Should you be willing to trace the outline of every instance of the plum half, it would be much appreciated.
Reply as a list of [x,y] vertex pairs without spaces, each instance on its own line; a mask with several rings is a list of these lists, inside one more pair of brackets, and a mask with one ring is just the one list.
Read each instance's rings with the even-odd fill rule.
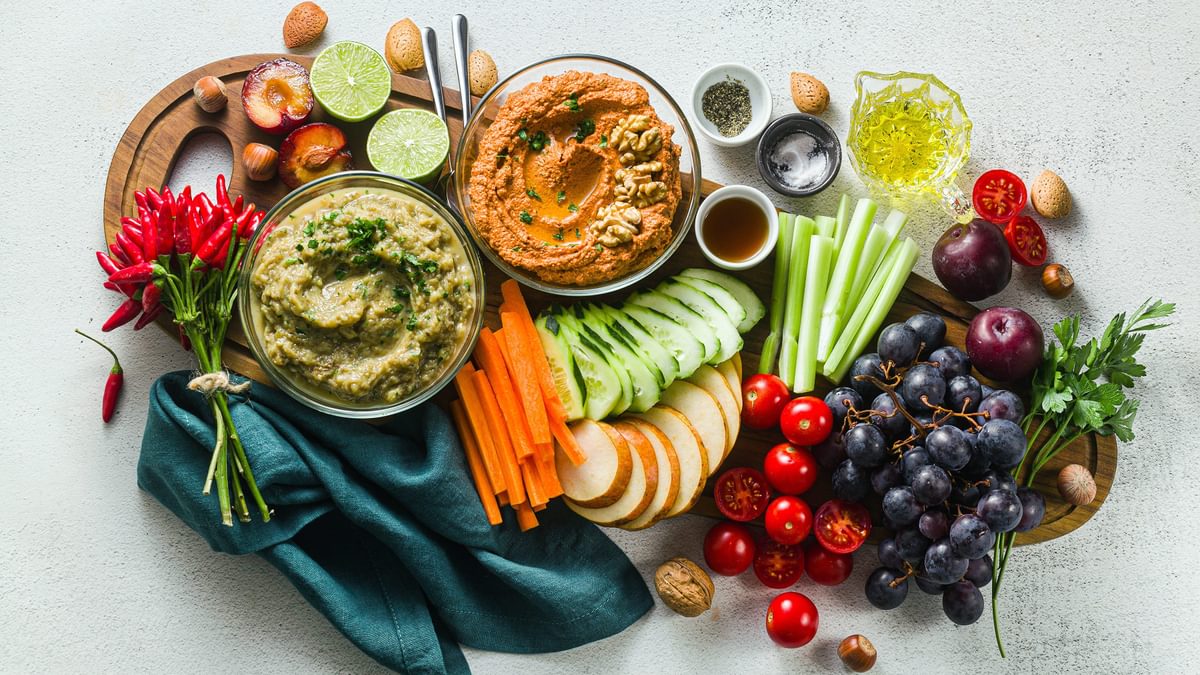
[[248,73],[244,82],[241,95],[243,107],[250,121],[264,132],[279,135],[287,133],[302,125],[310,116],[315,102],[308,71],[301,65],[288,59],[280,58],[260,64]]
[[352,169],[352,155],[346,148],[346,137],[340,129],[328,123],[310,123],[293,131],[285,138],[280,147],[278,172],[281,179],[289,188],[294,188],[320,177]]

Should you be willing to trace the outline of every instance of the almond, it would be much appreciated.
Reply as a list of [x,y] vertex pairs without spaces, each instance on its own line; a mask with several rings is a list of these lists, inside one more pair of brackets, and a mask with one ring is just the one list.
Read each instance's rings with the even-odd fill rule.
[[1034,208],[1043,217],[1053,219],[1065,216],[1070,212],[1072,204],[1071,196],[1063,179],[1051,170],[1046,169],[1037,176],[1032,185],[1030,192],[1031,201]]
[[302,2],[293,7],[285,19],[283,27],[283,38],[285,46],[290,49],[306,45],[316,40],[322,33],[327,23],[328,17],[324,10],[313,2]]
[[471,94],[477,96],[482,96],[497,83],[498,73],[496,65],[490,54],[482,50],[475,50],[470,53],[468,60],[469,86]]
[[390,67],[398,73],[422,68],[425,63],[423,51],[421,34],[415,23],[410,19],[406,18],[394,24],[387,33],[385,44],[385,57]]
[[792,72],[790,76],[790,85],[793,102],[801,112],[818,115],[825,111],[829,102],[829,93],[827,88],[821,81],[806,73]]

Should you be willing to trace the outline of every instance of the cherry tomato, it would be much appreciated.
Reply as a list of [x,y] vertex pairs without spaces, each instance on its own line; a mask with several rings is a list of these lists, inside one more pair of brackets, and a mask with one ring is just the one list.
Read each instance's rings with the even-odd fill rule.
[[865,542],[871,531],[872,525],[870,514],[866,507],[858,503],[836,499],[832,499],[824,503],[817,511],[814,521],[814,532],[819,543],[833,553],[847,554],[856,550]]
[[818,629],[819,619],[817,608],[807,596],[793,592],[785,592],[773,599],[769,606],[766,618],[766,629],[772,640],[782,647],[795,648],[808,644],[815,636]]
[[803,446],[811,446],[823,442],[829,435],[832,429],[833,419],[832,412],[820,397],[804,396],[792,400],[785,407],[781,415],[780,424],[784,436],[792,443]]
[[1030,266],[1039,266],[1045,263],[1048,253],[1048,245],[1042,229],[1031,216],[1018,216],[1010,221],[1005,229],[1004,233],[1014,260],[1023,265]]
[[808,537],[812,527],[812,513],[808,504],[798,497],[792,496],[782,496],[772,501],[768,506],[764,517],[766,530],[771,539],[779,543],[792,545],[798,544]]
[[786,588],[793,585],[802,577],[804,569],[804,556],[801,547],[794,545],[785,545],[772,540],[768,540],[760,546],[754,557],[753,565],[755,574],[764,585],[776,589]]
[[729,519],[741,522],[753,520],[765,510],[770,499],[770,490],[765,476],[760,472],[752,468],[741,467],[728,470],[717,478],[714,488],[714,497],[718,510]]
[[748,529],[741,525],[729,522],[719,522],[710,529],[705,538],[703,550],[706,564],[713,572],[728,576],[734,576],[746,571],[755,559],[756,547],[754,540]]
[[818,464],[812,453],[807,449],[784,443],[775,446],[769,450],[764,459],[764,472],[768,482],[775,491],[782,494],[799,495],[809,491],[818,476]]
[[790,396],[789,389],[782,379],[772,374],[757,374],[745,380],[742,390],[744,404],[742,412],[743,422],[749,427],[757,429],[768,429],[777,425],[782,411]]
[[972,203],[977,214],[985,220],[1000,225],[1006,223],[1018,214],[1026,204],[1028,195],[1026,187],[1019,177],[1009,171],[998,169],[994,169],[983,173],[975,183],[972,194]]
[[853,569],[853,555],[834,553],[829,551],[818,543],[810,543],[805,549],[805,569],[811,579],[818,584],[832,586],[841,584],[849,578]]

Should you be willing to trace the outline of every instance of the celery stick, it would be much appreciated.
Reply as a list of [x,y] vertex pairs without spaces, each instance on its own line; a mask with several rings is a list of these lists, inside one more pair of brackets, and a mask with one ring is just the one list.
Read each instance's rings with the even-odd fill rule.
[[834,245],[834,240],[831,236],[813,235],[811,240],[797,353],[797,360],[793,389],[794,393],[805,393],[814,390],[817,368],[816,351],[823,301],[828,281]]
[[836,233],[836,218],[825,216],[817,216],[814,218],[816,233],[821,236],[833,238]]
[[887,247],[890,243],[887,232],[882,226],[872,225],[870,229],[857,265],[852,286],[847,298],[847,309],[851,312],[860,299],[874,271],[882,261]]
[[789,213],[779,212],[779,234],[776,245],[770,312],[770,333],[764,342],[758,368],[758,373],[769,373],[773,371],[778,353],[784,314],[789,268],[789,264],[795,216]]
[[851,214],[850,209],[850,200],[849,195],[843,194],[840,200],[836,216],[835,250],[840,249],[845,238],[848,227]]
[[779,375],[790,388],[794,375],[797,350],[797,343],[807,269],[809,248],[815,224],[811,219],[797,215],[793,232],[792,249],[789,264],[789,274],[785,312],[781,343],[781,354],[779,366]]
[[850,342],[857,333],[873,304],[873,299],[879,295],[890,271],[899,259],[903,245],[901,244],[889,252],[877,273],[873,276],[860,301],[853,312],[829,357],[823,364],[823,373],[828,378],[841,366]]
[[886,275],[876,275],[884,280],[868,311],[866,302],[862,303],[864,317],[855,335],[851,338],[849,330],[843,334],[836,349],[837,355],[836,365],[833,369],[826,362],[826,373],[832,382],[838,382],[843,378],[855,359],[866,347],[884,321],[899,295],[917,259],[919,248],[910,238],[898,249],[896,258]]
[[859,199],[851,219],[845,238],[839,249],[838,256],[831,278],[824,303],[818,345],[818,361],[826,361],[841,330],[847,314],[847,300],[853,284],[856,268],[859,261],[871,222],[875,214],[877,206],[875,202],[867,198]]

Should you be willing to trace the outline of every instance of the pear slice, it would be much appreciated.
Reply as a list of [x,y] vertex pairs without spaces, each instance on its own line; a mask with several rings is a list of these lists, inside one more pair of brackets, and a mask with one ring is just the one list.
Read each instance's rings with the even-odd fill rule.
[[722,459],[728,454],[736,441],[740,428],[740,413],[738,409],[736,399],[733,395],[725,378],[714,367],[707,365],[702,365],[688,381],[699,386],[712,396],[717,402],[720,407],[726,433],[726,443],[723,449]]
[[630,448],[624,437],[608,424],[588,419],[584,419],[570,425],[570,430],[587,457],[581,465],[575,465],[556,444],[555,467],[566,498],[581,506],[595,508],[610,506],[619,500],[624,493],[631,479],[633,460]]
[[707,470],[711,473],[716,471],[724,457],[726,448],[729,443],[724,416],[720,405],[713,396],[699,386],[686,381],[676,381],[663,392],[659,405],[668,407],[680,412],[696,431],[703,447],[707,453]]
[[739,413],[742,411],[744,404],[739,372],[732,359],[721,363],[717,366],[717,370],[725,377],[730,388],[734,395],[737,405]]
[[640,516],[648,507],[657,488],[658,480],[658,465],[654,449],[650,442],[640,430],[626,422],[617,421],[610,424],[624,439],[634,455],[630,479],[624,492],[618,500],[609,506],[598,508],[583,507],[567,498],[566,505],[581,516],[601,526],[620,526]]
[[628,417],[625,421],[643,434],[653,448],[657,465],[657,484],[651,500],[645,512],[621,526],[626,529],[639,530],[648,527],[663,517],[674,504],[680,488],[680,464],[673,445],[660,429],[643,420]]
[[678,460],[680,475],[680,485],[674,501],[662,517],[672,517],[689,510],[699,499],[703,492],[708,475],[708,455],[699,438],[698,433],[682,414],[673,409],[662,406],[656,406],[643,413],[631,416],[657,428],[673,447]]
[[743,373],[743,366],[742,359],[739,352],[734,355],[730,360],[732,362],[737,374],[737,377],[739,381],[742,379]]

